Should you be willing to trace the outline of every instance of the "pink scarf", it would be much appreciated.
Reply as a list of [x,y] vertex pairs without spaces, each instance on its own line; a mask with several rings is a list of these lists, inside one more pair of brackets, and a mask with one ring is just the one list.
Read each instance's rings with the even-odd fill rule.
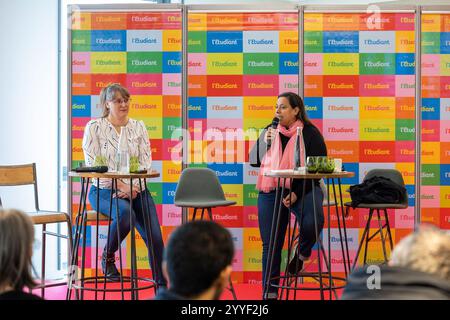
[[[265,176],[265,173],[270,173],[271,170],[294,169],[294,157],[297,126],[303,131],[303,124],[299,119],[287,129],[278,123],[277,132],[270,148],[262,160],[259,174],[256,186],[257,189],[266,193],[269,192],[277,187],[277,179],[275,178]],[[300,160],[301,166],[305,166],[304,151],[304,144],[301,134],[300,141]],[[278,132],[290,138],[283,152],[282,149],[282,145],[280,136]],[[290,188],[290,180],[286,178],[286,188]]]

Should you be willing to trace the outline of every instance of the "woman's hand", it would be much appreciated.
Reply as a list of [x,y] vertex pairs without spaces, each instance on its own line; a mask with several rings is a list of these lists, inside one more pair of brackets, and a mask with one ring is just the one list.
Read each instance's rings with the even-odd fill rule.
[[264,141],[267,145],[268,141],[272,141],[275,139],[276,133],[276,129],[274,129],[271,127],[269,127],[266,132],[264,137]]
[[[130,185],[126,184],[119,180],[117,182],[118,191],[116,195],[119,198],[126,198],[130,199]],[[133,186],[131,192],[131,199],[135,199],[140,192],[140,191],[139,187],[135,186]]]
[[287,207],[289,207],[294,204],[297,200],[297,197],[295,193],[293,192],[291,192],[290,195],[286,196],[283,200],[283,204]]

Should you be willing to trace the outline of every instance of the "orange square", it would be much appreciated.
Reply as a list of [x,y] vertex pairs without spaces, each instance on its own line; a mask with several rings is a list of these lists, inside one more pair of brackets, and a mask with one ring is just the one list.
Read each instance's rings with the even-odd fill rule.
[[189,75],[188,78],[188,95],[191,96],[206,96],[207,94],[207,76],[201,75]]
[[415,119],[415,98],[413,97],[396,97],[396,118],[399,119]]
[[181,96],[164,95],[163,98],[163,116],[166,117],[181,117]]
[[440,226],[440,208],[421,208],[421,224],[430,224],[434,225],[438,227]]
[[91,18],[91,22],[92,30],[127,30],[127,14],[125,13],[105,12],[100,13],[92,13]]
[[443,164],[450,164],[450,142],[441,142],[440,145],[440,153],[441,151],[440,159],[440,163]]
[[439,98],[440,96],[440,77],[438,76],[433,76],[427,77],[429,76],[423,76],[422,79],[422,97],[425,98]]
[[91,78],[90,74],[72,74],[72,95],[90,95],[91,93]]
[[361,14],[348,13],[338,14],[333,13],[323,14],[323,30],[326,31],[356,31],[360,30],[360,26]]
[[323,89],[322,91],[323,83],[323,76],[317,75],[306,75],[308,76],[304,76],[304,96],[307,97],[322,97],[323,95]]
[[327,150],[328,156],[335,158],[341,158],[343,162],[359,162],[359,141],[327,141]]
[[209,31],[219,30],[222,31],[224,30],[231,31],[233,30],[242,31],[244,20],[244,13],[209,13],[207,16],[207,27]]

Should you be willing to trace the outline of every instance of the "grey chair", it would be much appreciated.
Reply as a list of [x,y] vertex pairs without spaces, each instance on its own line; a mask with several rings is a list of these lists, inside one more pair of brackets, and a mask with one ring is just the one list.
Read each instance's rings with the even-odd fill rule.
[[[361,239],[359,245],[353,265],[352,270],[354,269],[357,263],[362,246],[365,245],[364,254],[364,266],[367,261],[367,250],[369,242],[376,236],[380,234],[385,264],[388,260],[386,250],[385,236],[383,234],[383,229],[386,229],[387,236],[389,239],[391,253],[393,248],[393,242],[388,218],[387,209],[404,209],[408,208],[408,197],[406,192],[405,196],[400,203],[361,203],[355,208],[362,209],[369,209],[369,216]],[[401,186],[406,187],[401,173],[397,170],[393,169],[373,169],[367,173],[363,180],[364,181],[376,176],[387,178],[400,185]],[[370,230],[370,225],[373,218],[373,214],[376,209],[378,224],[379,228],[373,235],[369,236]],[[380,210],[384,212],[385,219],[385,223],[383,226],[380,214]],[[351,206],[351,201],[344,204],[347,208],[347,214],[348,216],[348,211]]]
[[[201,218],[202,220],[204,216],[204,210],[207,210],[210,220],[213,221],[212,208],[235,205],[235,201],[226,200],[224,193],[218,178],[213,170],[206,168],[185,168],[182,172],[175,194],[174,205],[184,208],[194,208],[194,211],[192,220],[196,220],[196,214],[198,209],[202,209]],[[236,294],[230,277],[229,282],[229,289],[232,294],[234,300],[237,300]],[[184,214],[182,223],[188,222],[188,213],[185,218]]]
[[[195,220],[198,209],[202,209],[201,219],[203,219],[205,209],[207,210],[210,220],[213,221],[212,208],[235,205],[237,202],[226,200],[224,193],[218,178],[213,170],[206,168],[186,168],[183,171],[176,189],[174,204],[177,206],[185,208],[194,208],[193,220]],[[183,216],[183,223],[187,222],[188,218]]]

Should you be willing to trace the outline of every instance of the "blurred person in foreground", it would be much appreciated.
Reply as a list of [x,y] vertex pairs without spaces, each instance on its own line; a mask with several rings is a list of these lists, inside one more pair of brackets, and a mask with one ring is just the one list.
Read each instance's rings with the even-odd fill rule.
[[371,265],[355,270],[349,277],[347,285],[343,293],[342,299],[366,299],[401,300],[421,299],[444,300],[450,299],[450,233],[432,226],[421,226],[418,230],[405,237],[397,244],[392,253],[388,265],[380,266],[379,272]]
[[218,300],[229,281],[232,270],[232,261],[234,254],[234,248],[231,235],[228,230],[216,223],[208,221],[194,221],[183,225],[176,229],[170,237],[164,253],[163,266],[163,272],[169,283],[169,289],[161,292],[156,296],[155,300]]

